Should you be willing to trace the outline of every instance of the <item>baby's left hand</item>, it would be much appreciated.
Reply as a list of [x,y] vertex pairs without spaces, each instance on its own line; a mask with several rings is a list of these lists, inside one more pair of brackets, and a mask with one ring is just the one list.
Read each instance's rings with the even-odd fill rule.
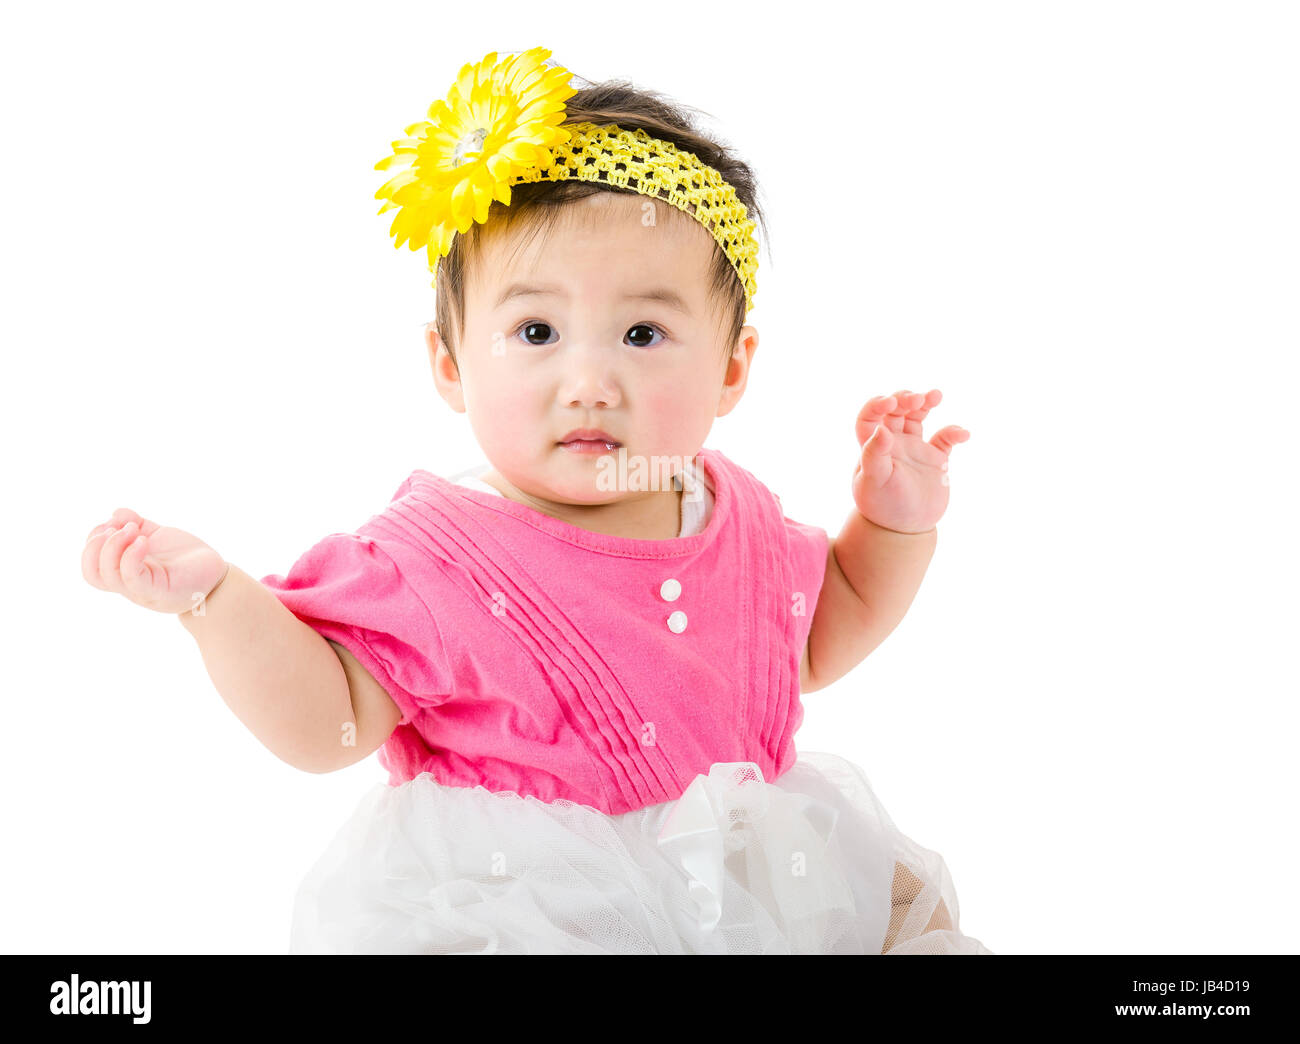
[[952,446],[969,438],[969,432],[954,424],[942,429],[927,443],[921,437],[922,420],[943,398],[937,389],[922,394],[902,390],[891,396],[878,396],[868,401],[857,419],[856,434],[863,451],[851,485],[855,502],[863,517],[878,526],[906,533],[923,533],[933,528],[944,513],[948,503],[948,459]]

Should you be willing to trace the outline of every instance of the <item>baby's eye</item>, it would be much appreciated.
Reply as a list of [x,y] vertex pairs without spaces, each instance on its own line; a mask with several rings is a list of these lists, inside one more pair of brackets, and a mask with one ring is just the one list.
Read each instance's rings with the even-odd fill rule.
[[[542,322],[528,322],[523,325],[518,332],[523,334],[527,343],[538,346],[554,342],[547,340],[535,341],[531,339],[534,336],[545,336],[546,333],[554,333],[553,328],[549,324]],[[543,332],[539,335],[537,331]]]
[[[527,322],[519,328],[516,335],[522,335],[527,343],[537,347],[554,342],[554,329],[546,322]],[[637,324],[629,329],[633,347],[649,347],[661,342],[644,343],[644,337],[658,335],[661,339],[666,336],[655,327],[648,324]]]
[[[638,324],[629,329],[629,333],[636,331],[648,331],[652,334],[659,334],[660,338],[664,336],[657,328],[646,324]],[[634,343],[635,347],[649,347],[650,345]]]

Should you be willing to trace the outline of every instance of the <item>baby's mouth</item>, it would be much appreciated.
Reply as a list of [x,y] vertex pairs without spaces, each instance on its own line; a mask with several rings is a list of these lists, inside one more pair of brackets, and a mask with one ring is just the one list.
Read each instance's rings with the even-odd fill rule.
[[621,447],[621,443],[615,441],[595,438],[577,438],[558,442],[557,445],[586,449],[603,449],[609,451],[613,451]]

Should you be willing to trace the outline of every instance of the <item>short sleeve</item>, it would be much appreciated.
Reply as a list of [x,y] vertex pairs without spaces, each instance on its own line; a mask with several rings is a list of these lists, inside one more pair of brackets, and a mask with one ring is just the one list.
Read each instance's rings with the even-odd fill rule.
[[389,694],[403,714],[399,724],[406,724],[448,698],[452,689],[443,642],[433,615],[377,538],[351,533],[337,533],[328,535],[301,555],[285,575],[271,574],[260,579],[297,618],[349,651]]
[[390,501],[397,501],[406,495],[413,487],[415,476],[414,472],[404,480],[390,499]]
[[799,647],[806,643],[824,579],[829,545],[829,535],[823,528],[795,521],[783,516],[783,521],[787,537],[793,592],[803,594],[803,614],[797,617]]

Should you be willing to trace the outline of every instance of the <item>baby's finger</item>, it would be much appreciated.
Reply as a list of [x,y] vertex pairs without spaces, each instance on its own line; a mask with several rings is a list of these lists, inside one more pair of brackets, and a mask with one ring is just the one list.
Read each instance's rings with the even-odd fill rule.
[[101,590],[109,590],[104,583],[100,575],[99,566],[100,555],[103,544],[107,539],[107,532],[102,532],[97,536],[93,535],[84,546],[81,563],[83,578],[93,586]]
[[872,451],[881,452],[891,449],[895,437],[888,425],[881,421],[876,426],[864,444],[863,449],[864,453]]
[[860,446],[864,444],[880,422],[898,408],[898,402],[895,396],[876,396],[868,401],[858,415],[855,425],[855,433]]
[[926,407],[927,401],[927,393],[915,393],[906,389],[901,389],[889,397],[893,402],[893,407],[887,411],[891,420],[891,430],[896,432],[904,429],[905,422],[920,409]]
[[150,535],[160,528],[159,524],[148,519],[131,509],[127,508],[119,508],[114,513],[114,517],[120,526],[129,521],[135,522],[139,532]]
[[942,398],[942,393],[937,389],[933,389],[924,393],[914,393],[911,397],[910,407],[906,411],[907,419],[921,419],[931,409],[938,405]]
[[138,526],[132,520],[113,533],[105,540],[101,549],[98,564],[100,578],[106,590],[125,594],[120,574],[120,560],[125,549],[138,534]]
[[903,389],[896,393],[897,406],[893,413],[902,415],[904,421],[919,409],[925,406],[928,393],[915,393],[909,390]]
[[876,396],[868,400],[859,415],[859,419],[884,416],[893,410],[897,404],[896,396]]
[[110,518],[111,521],[120,527],[129,522],[134,521],[138,525],[142,524],[144,520],[139,514],[129,508],[120,507],[115,509]]
[[942,399],[941,393],[937,388],[925,393],[916,393],[909,396],[909,400],[901,405],[904,412],[902,430],[908,434],[920,435],[922,430],[922,422],[928,414],[929,410],[935,407]]
[[931,444],[945,453],[950,453],[954,445],[965,441],[970,437],[970,433],[959,426],[951,425],[942,429],[930,440]]
[[151,575],[150,570],[144,561],[147,551],[148,535],[141,531],[122,554],[119,566],[119,574],[125,588],[136,594],[146,593]]
[[862,447],[858,468],[866,475],[873,484],[880,485],[887,481],[894,467],[891,453],[893,434],[885,423],[879,423]]
[[129,522],[134,522],[140,532],[151,534],[159,528],[158,524],[148,520],[130,508],[120,507],[111,514],[109,522],[104,525],[116,528],[120,528]]
[[99,533],[118,528],[134,518],[137,522],[141,521],[130,509],[122,508],[116,508],[108,520],[94,527],[87,536],[87,541]]

